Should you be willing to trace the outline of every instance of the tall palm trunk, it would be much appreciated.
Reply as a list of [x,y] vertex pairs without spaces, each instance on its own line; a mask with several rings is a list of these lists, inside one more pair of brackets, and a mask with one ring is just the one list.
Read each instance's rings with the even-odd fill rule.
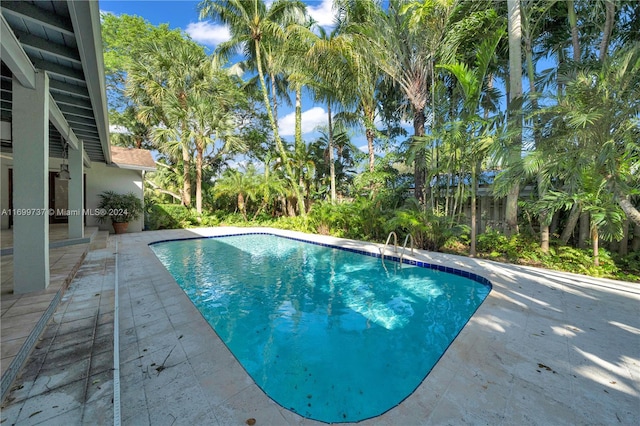
[[[415,196],[422,205],[425,201],[425,193],[426,173],[425,169],[426,157],[426,151],[421,147],[416,154],[414,168]],[[425,115],[423,109],[416,109],[414,112],[413,128],[414,126],[414,137],[419,138],[423,137],[425,134]]]
[[374,171],[375,162],[374,143],[375,134],[374,129],[369,126],[373,126],[375,112],[371,109],[365,107],[364,111],[366,127],[365,134],[367,140],[369,159],[369,171],[372,172]]
[[583,211],[580,216],[579,221],[578,246],[578,247],[582,249],[586,248],[587,242],[591,231],[591,227],[590,222],[591,224],[590,216],[589,212]]
[[372,129],[367,128],[366,131],[366,137],[368,146],[369,162],[369,171],[372,172],[374,171],[375,162],[374,145],[374,133]]
[[622,256],[624,256],[628,254],[628,250],[629,230],[629,221],[628,219],[623,222],[623,237],[619,244],[618,254]]
[[561,235],[561,240],[564,245],[567,244],[579,219],[581,214],[582,208],[579,203],[575,203],[572,207],[570,212],[569,217]]
[[296,95],[295,102],[295,150],[299,149],[303,145],[302,136],[302,120],[301,115],[302,117],[301,94],[301,85],[297,85],[295,92],[295,97]]
[[628,219],[632,221],[635,225],[639,233],[640,231],[640,212],[634,206],[631,202],[629,196],[624,196],[618,193],[619,192],[614,192],[618,199],[618,203],[621,208],[624,212]]
[[612,33],[615,16],[616,7],[615,3],[611,0],[607,0],[605,3],[606,16],[605,21],[603,32],[603,38],[600,45],[599,55],[599,59],[602,63],[606,57],[608,49],[610,38]]
[[[295,132],[294,130],[295,147],[294,148],[297,154],[303,149],[302,132],[302,121],[301,114],[302,116],[301,95],[301,85],[297,84],[295,90]],[[303,163],[304,159],[301,157],[300,162],[296,162],[299,168],[298,173],[298,183],[300,188],[304,188]]]
[[[527,74],[529,83],[529,93],[531,100],[531,106],[535,117],[535,113],[538,109],[537,91],[535,85],[535,66],[533,60],[533,52],[530,28],[526,30],[525,45],[525,58],[527,70]],[[549,250],[550,233],[549,228],[549,219],[547,211],[539,214],[540,230],[540,247],[542,252],[547,253]],[[533,117],[533,132],[534,144],[537,148],[541,142],[539,119]],[[545,195],[542,175],[538,172],[537,176],[538,198],[542,199]]]
[[[509,105],[511,109],[511,124],[515,127],[513,139],[510,144],[508,160],[509,164],[513,164],[520,160],[522,145],[522,116],[521,109],[522,87],[522,67],[521,46],[522,36],[520,6],[520,0],[507,0],[508,10],[509,67],[510,78],[509,79]],[[519,183],[516,179],[513,183],[507,195],[505,216],[506,222],[506,235],[513,235],[519,233],[518,224],[518,209]]]
[[477,190],[478,172],[481,167],[481,161],[473,162],[471,174],[471,224],[470,247],[470,257],[476,256],[477,223]]
[[328,142],[329,156],[330,178],[331,202],[335,204],[336,198],[336,186],[335,167],[334,158],[333,135],[332,115],[331,108],[331,103],[329,100],[327,103],[328,117],[328,128],[329,138]]
[[633,230],[633,237],[631,241],[631,251],[640,251],[640,226],[636,225],[634,225]]
[[273,113],[274,119],[277,123],[278,119],[278,102],[277,95],[276,78],[275,73],[272,72],[268,75],[270,75],[271,87],[271,94],[273,106]]
[[591,225],[591,235],[593,251],[593,258],[594,266],[598,267],[599,265],[599,235],[597,226],[594,222]]
[[[293,179],[294,175],[290,166],[287,154],[279,135],[277,123],[275,121],[273,113],[270,105],[268,93],[264,79],[264,75],[262,67],[262,60],[260,50],[260,44],[258,39],[254,40],[256,55],[256,59],[261,89],[263,95],[263,99],[272,128],[273,133],[276,146],[282,158],[284,167],[289,179]],[[298,184],[294,181],[290,181],[297,199],[299,209],[302,216],[306,216],[306,211],[303,197]]]
[[203,154],[203,145],[201,140],[196,143],[196,199],[196,209],[198,214],[202,214],[202,176]]
[[188,144],[187,136],[187,124],[185,121],[182,125],[182,131],[181,138],[183,138],[182,143],[183,172],[183,183],[182,204],[186,207],[191,207],[191,182],[190,169],[191,155]]
[[246,212],[246,206],[244,196],[241,192],[239,194],[238,192],[237,200],[238,208],[240,211],[245,221],[249,221]]
[[581,53],[579,40],[579,36],[577,24],[577,16],[575,11],[574,0],[567,0],[568,16],[570,26],[572,43],[573,51],[573,60],[576,62],[580,62],[581,58]]

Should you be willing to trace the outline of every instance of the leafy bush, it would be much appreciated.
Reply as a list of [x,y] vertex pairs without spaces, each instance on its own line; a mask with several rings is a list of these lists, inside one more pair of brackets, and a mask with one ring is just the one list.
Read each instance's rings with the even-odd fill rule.
[[617,254],[613,254],[613,258],[620,271],[618,272],[617,276],[621,279],[629,281],[635,281],[640,282],[640,251],[636,251],[630,253],[625,256],[621,256]]
[[551,247],[549,252],[544,258],[544,266],[548,268],[599,277],[617,277],[619,270],[608,251],[601,248],[599,250],[599,267],[594,267],[593,252],[591,249],[580,249],[567,246],[562,246],[558,247]]
[[99,194],[100,200],[98,205],[98,209],[102,209],[104,213],[97,217],[100,222],[104,222],[107,218],[111,219],[112,223],[126,223],[138,219],[143,212],[143,205],[141,200],[137,195],[132,192],[125,194],[120,194],[113,191],[105,191]]
[[387,237],[385,225],[388,219],[388,215],[375,201],[364,198],[359,198],[349,203],[332,204],[328,202],[318,202],[314,204],[309,214],[309,225],[312,232],[340,237],[370,241],[379,241]]
[[214,215],[202,214],[204,215],[198,215],[195,209],[189,209],[179,204],[159,204],[151,203],[146,206],[146,215],[145,222],[147,229],[153,230],[164,229],[174,229],[205,226],[216,226],[220,224],[220,220]]
[[496,230],[490,229],[488,231],[477,236],[476,248],[479,256],[497,260],[505,260],[509,262],[533,265],[541,265],[541,253],[538,242],[532,238],[522,234],[515,235],[510,238]]
[[408,201],[402,209],[396,210],[394,216],[387,224],[388,231],[401,229],[401,233],[412,235],[417,248],[436,251],[441,249],[450,242],[455,239],[460,239],[469,232],[469,226],[452,223],[451,219],[428,210],[423,210],[414,199]]
[[607,250],[603,248],[599,248],[599,267],[594,266],[593,249],[581,249],[568,246],[552,246],[548,253],[543,253],[539,247],[539,243],[535,238],[521,234],[509,238],[495,230],[490,230],[478,236],[477,245],[478,256],[495,260],[541,267],[598,277],[605,277],[633,281],[640,281],[640,253],[632,253],[624,257],[613,255]]

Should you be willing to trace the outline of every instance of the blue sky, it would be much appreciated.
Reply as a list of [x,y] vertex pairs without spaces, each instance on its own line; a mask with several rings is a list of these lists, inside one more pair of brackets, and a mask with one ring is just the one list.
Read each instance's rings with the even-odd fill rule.
[[[117,15],[122,14],[137,15],[142,17],[154,25],[167,24],[172,28],[180,28],[212,53],[218,43],[229,39],[229,32],[225,27],[208,20],[199,21],[197,6],[199,1],[183,0],[100,0],[100,11],[113,13]],[[322,105],[316,105],[308,97],[303,100],[303,112],[302,121],[304,138],[309,142],[316,138],[319,134],[314,130],[319,126],[326,126],[327,118],[326,107]],[[332,0],[319,0],[317,1],[306,1],[310,15],[321,25],[329,26],[333,23]],[[279,126],[281,135],[290,140],[293,138],[294,128],[293,108],[285,105],[279,105]],[[353,142],[358,146],[367,145],[361,138],[354,138]]]

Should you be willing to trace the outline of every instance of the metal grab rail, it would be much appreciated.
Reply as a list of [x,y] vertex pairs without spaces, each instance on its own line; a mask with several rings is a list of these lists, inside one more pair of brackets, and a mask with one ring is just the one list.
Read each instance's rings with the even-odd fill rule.
[[400,264],[402,264],[402,260],[406,250],[407,244],[410,238],[411,244],[411,253],[413,256],[414,250],[414,240],[413,235],[409,233],[405,238],[404,243],[402,248],[402,252],[400,256]]
[[385,244],[383,248],[380,249],[381,259],[384,260],[385,252],[390,240],[393,235],[394,239],[394,252],[398,254],[397,234],[393,231],[391,231],[388,236]]
[[[393,231],[389,233],[389,234],[385,243],[384,247],[379,248],[381,256],[381,260],[384,261],[384,259],[387,247],[388,246],[392,236],[393,236],[394,240],[394,252],[398,255],[398,245],[397,234]],[[414,253],[415,244],[413,236],[409,233],[405,238],[404,243],[402,247],[402,251],[400,254],[400,267],[402,264],[403,258],[406,252],[407,244],[410,240],[411,246],[410,246],[412,256]]]

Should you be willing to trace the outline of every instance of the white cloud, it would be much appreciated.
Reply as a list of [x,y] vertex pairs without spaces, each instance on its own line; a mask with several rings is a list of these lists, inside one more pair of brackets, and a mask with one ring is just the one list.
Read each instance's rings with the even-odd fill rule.
[[130,132],[126,127],[119,125],[115,125],[111,124],[110,123],[109,128],[110,133],[119,134],[130,134]]
[[333,0],[322,0],[317,6],[308,5],[307,10],[310,16],[321,26],[328,26],[330,27],[334,25]]
[[[316,106],[302,113],[302,133],[304,134],[312,132],[319,126],[325,125],[327,122],[327,112],[321,107]],[[279,119],[279,131],[282,136],[292,136],[295,132],[295,112],[292,112]]]
[[187,25],[185,32],[191,36],[193,40],[194,40],[205,45],[214,47],[223,42],[230,40],[231,36],[229,30],[226,26],[213,24],[213,23],[205,21],[199,22],[192,22]]

